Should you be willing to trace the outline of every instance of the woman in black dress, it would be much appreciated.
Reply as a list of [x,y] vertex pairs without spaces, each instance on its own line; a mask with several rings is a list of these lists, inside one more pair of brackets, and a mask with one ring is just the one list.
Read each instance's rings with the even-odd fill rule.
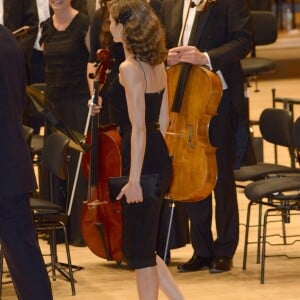
[[[100,95],[102,99],[102,105],[100,115],[100,123],[103,125],[110,124],[115,122],[114,117],[116,115],[115,106],[110,103],[116,99],[125,99],[125,92],[123,86],[120,85],[119,80],[119,66],[125,59],[123,47],[122,43],[113,42],[111,34],[109,30],[109,21],[107,4],[110,0],[102,0],[100,9],[97,10],[91,23],[89,39],[90,39],[90,53],[89,62],[87,68],[87,73],[92,75],[95,71],[94,63],[97,61],[96,53],[98,49],[109,49],[112,60],[111,69]],[[171,229],[166,261],[169,262],[170,258],[170,249],[173,249],[185,246],[186,243],[189,243],[189,231],[187,218],[179,203],[175,208],[174,212],[174,216]],[[166,241],[171,211],[170,204],[166,199],[162,205],[160,220],[159,231],[157,243],[157,253],[164,258],[165,254]],[[161,5],[161,0],[151,0],[147,1],[158,16]],[[93,93],[93,81],[88,78],[91,97]]]
[[114,41],[123,43],[125,58],[119,68],[119,80],[125,91],[126,99],[109,99],[113,108],[114,120],[119,125],[122,136],[122,168],[123,175],[129,175],[129,180],[117,197],[118,201],[124,196],[122,200],[122,250],[129,267],[135,269],[139,299],[157,299],[159,287],[166,294],[169,299],[181,300],[183,297],[164,262],[156,253],[156,245],[160,213],[163,197],[152,199],[143,196],[140,180],[142,174],[159,174],[162,196],[166,192],[170,183],[171,173],[171,164],[164,138],[169,123],[168,114],[167,81],[164,63],[166,56],[165,37],[158,18],[146,2],[138,0],[114,0],[109,3],[110,17],[110,28]]
[[[63,0],[59,2],[51,0],[49,2],[54,14],[42,24],[42,34],[40,42],[43,49],[45,64],[46,90],[48,98],[54,105],[56,110],[62,118],[66,127],[80,133],[84,132],[86,120],[88,114],[87,101],[89,98],[89,93],[88,84],[86,78],[86,67],[89,55],[88,49],[86,45],[86,37],[88,30],[89,22],[88,17],[75,10],[71,5],[71,0]],[[80,232],[80,224],[82,201],[86,200],[87,196],[87,180],[80,172],[77,184],[68,228],[70,243],[76,246],[80,246],[84,245]],[[70,153],[71,157],[70,164],[70,186],[72,189],[79,155],[77,151],[71,149]],[[64,201],[57,198],[57,202]]]

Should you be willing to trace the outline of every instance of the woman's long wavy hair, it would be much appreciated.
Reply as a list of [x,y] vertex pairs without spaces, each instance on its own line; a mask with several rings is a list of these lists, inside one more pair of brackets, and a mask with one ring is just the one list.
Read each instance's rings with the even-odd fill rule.
[[157,16],[148,3],[144,0],[111,0],[108,4],[110,13],[113,19],[118,23],[122,23],[124,27],[123,37],[129,50],[134,54],[136,59],[154,65],[159,64],[165,61],[167,53],[165,38],[165,33]]

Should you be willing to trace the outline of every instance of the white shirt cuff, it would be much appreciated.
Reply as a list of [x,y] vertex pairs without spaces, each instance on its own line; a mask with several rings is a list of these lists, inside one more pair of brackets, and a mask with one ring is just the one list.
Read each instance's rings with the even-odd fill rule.
[[[219,77],[222,83],[223,90],[229,89],[228,88],[227,84],[223,76],[221,71],[219,70],[217,71],[216,72],[216,73]],[[211,63],[210,57],[209,56],[207,52],[202,53],[207,57],[208,61],[207,67],[208,66],[210,70],[213,70]]]

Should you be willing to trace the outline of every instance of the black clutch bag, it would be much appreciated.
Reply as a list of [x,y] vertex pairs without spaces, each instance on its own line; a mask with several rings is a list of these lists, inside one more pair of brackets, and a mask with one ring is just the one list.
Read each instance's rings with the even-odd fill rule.
[[[157,174],[143,174],[145,175],[141,175],[141,185],[143,193],[143,198],[146,199],[151,199],[155,198],[155,199],[161,196],[161,192],[159,182],[159,175]],[[128,181],[128,176],[123,176],[119,177],[112,177],[108,178],[108,183],[109,197],[112,202],[116,201],[116,197],[117,197],[121,190]],[[124,196],[121,200],[126,200]]]

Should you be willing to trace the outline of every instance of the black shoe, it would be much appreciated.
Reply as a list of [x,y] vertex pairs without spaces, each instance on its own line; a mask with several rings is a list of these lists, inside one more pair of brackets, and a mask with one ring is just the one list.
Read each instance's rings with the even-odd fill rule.
[[232,262],[232,258],[227,257],[223,256],[218,256],[214,258],[210,266],[209,271],[211,273],[220,273],[224,272],[232,270],[231,269],[233,264]]
[[207,270],[209,267],[211,263],[212,259],[199,256],[193,255],[191,259],[187,262],[183,264],[178,265],[177,268],[179,271],[180,272],[189,272],[201,270]]

